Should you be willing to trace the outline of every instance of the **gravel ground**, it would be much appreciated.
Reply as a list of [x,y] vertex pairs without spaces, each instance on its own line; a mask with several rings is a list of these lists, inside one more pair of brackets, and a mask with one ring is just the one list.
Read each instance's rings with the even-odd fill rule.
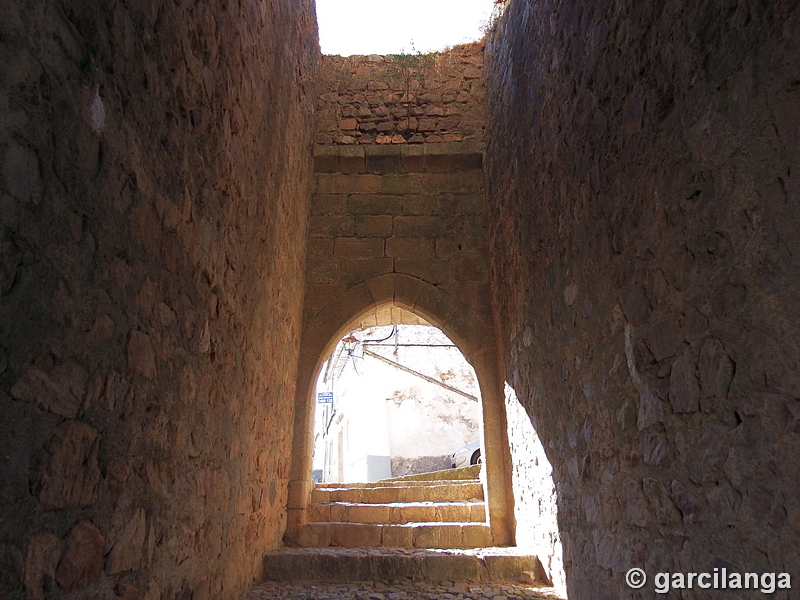
[[448,582],[442,585],[406,582],[402,583],[377,583],[371,582],[349,583],[268,582],[254,588],[245,596],[245,600],[403,600],[562,600],[549,588],[535,588],[519,584],[461,584]]

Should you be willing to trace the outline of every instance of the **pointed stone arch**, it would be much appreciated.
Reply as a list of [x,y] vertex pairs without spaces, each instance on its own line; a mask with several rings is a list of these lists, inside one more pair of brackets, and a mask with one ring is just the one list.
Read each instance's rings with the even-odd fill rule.
[[311,471],[313,443],[314,392],[320,369],[341,337],[366,315],[387,305],[395,305],[414,313],[440,329],[453,341],[476,372],[480,389],[483,418],[484,469],[482,475],[487,501],[487,512],[495,545],[506,545],[514,542],[513,499],[511,492],[510,454],[508,449],[502,371],[497,359],[495,340],[488,307],[470,298],[459,298],[418,278],[398,273],[389,273],[370,278],[350,287],[330,300],[307,321],[302,334],[295,400],[294,432],[288,503],[287,541],[296,541],[300,530],[307,520],[306,510],[312,488]]

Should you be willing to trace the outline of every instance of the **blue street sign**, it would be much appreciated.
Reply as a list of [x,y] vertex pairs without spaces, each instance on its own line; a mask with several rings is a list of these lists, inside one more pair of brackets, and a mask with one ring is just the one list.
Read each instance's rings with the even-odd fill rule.
[[322,392],[317,394],[318,398],[318,404],[332,404],[333,398],[333,392]]

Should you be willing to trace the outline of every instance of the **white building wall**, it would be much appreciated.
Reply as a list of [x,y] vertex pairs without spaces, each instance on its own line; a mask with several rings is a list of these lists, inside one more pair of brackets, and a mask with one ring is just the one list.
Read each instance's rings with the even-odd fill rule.
[[[334,413],[329,431],[324,431],[326,409],[320,404],[317,408],[317,441],[313,468],[325,470],[324,481],[336,481],[341,473],[344,482],[367,481],[379,478],[450,467],[449,458],[454,451],[480,437],[481,411],[477,381],[472,369],[457,349],[443,346],[452,343],[439,329],[423,326],[398,326],[399,344],[418,344],[413,346],[394,345],[394,337],[380,345],[366,344],[367,353],[358,347],[351,357],[339,347],[332,356],[338,359],[335,368],[328,369],[328,381],[323,381],[327,364],[318,384],[318,391],[334,390]],[[390,365],[368,353],[374,353],[463,392],[454,392]],[[390,335],[392,326],[370,328],[354,333],[359,340],[377,340]],[[344,443],[339,447],[339,431]],[[342,465],[338,464],[341,449]],[[463,394],[475,396],[471,400]]]

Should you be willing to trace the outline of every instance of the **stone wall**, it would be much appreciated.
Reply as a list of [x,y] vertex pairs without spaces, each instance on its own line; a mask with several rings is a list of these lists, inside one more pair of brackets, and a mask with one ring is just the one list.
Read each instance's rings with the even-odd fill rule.
[[490,323],[486,236],[483,209],[483,145],[477,141],[419,145],[315,146],[316,192],[313,196],[309,228],[307,284],[304,321],[308,321],[334,297],[361,281],[388,273],[398,273],[413,276],[453,294],[472,300],[483,311],[483,315]]
[[[487,179],[493,290],[509,382],[528,411],[554,469],[569,596],[574,599],[653,598],[653,587],[634,593],[623,583],[626,570],[711,572],[715,568],[800,574],[800,495],[798,489],[800,322],[800,263],[795,249],[800,235],[798,38],[800,20],[795,2],[598,3],[513,0],[487,45],[488,148]],[[684,591],[681,598],[714,598],[715,594]]]
[[312,183],[311,151],[314,91],[309,87],[319,61],[312,1],[275,0],[263,3],[125,2],[19,2],[5,3],[0,11],[0,409],[0,590],[2,598],[117,598],[153,600],[235,598],[260,574],[260,552],[279,545],[284,530],[293,400],[301,313],[307,213]]
[[516,546],[532,548],[540,560],[551,583],[559,593],[566,593],[566,584],[563,563],[563,551],[557,521],[557,498],[551,465],[543,448],[540,437],[533,427],[525,408],[516,396],[514,391],[506,382],[505,387],[505,405],[508,427],[508,438],[512,468],[512,482],[514,501],[514,515],[516,531]]
[[483,65],[483,44],[477,42],[456,47],[442,53],[376,56],[324,56],[320,75],[318,108],[317,142],[323,144],[386,144],[482,141],[485,124]]

